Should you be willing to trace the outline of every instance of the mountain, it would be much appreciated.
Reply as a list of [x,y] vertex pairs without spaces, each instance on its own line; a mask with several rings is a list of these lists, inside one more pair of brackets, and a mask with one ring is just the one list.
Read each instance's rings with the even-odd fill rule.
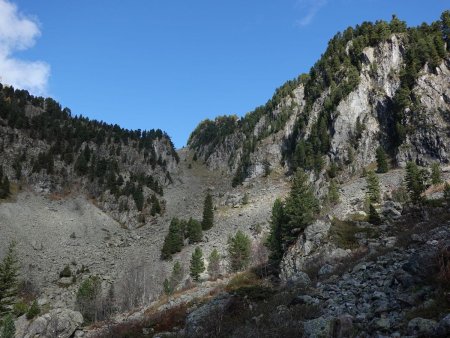
[[374,161],[377,147],[381,146],[390,155],[394,165],[404,166],[407,160],[418,160],[422,165],[437,160],[445,164],[448,160],[448,113],[450,106],[448,81],[450,62],[448,54],[448,24],[445,20],[411,28],[394,16],[390,22],[378,21],[374,23],[366,22],[337,34],[331,39],[325,52],[308,74],[303,74],[280,87],[265,105],[257,108],[240,119],[235,116],[224,116],[201,122],[191,135],[188,144],[211,169],[221,168],[234,174],[233,185],[237,185],[247,179],[262,176],[272,167],[281,167],[286,171],[292,171],[298,168],[314,171],[317,176],[323,176],[334,165],[343,173],[354,173]]
[[136,227],[147,218],[153,218],[151,196],[162,201],[163,187],[171,182],[170,171],[177,166],[178,156],[168,135],[160,130],[128,130],[81,116],[72,116],[70,109],[66,108],[62,109],[59,103],[50,98],[34,97],[26,91],[0,85],[0,130],[2,137],[0,148],[2,159],[3,174],[18,186],[29,185],[36,191],[63,195],[78,191],[88,194],[101,208],[111,213],[113,217],[130,227]]
[[[169,136],[160,130],[133,131],[75,115],[50,98],[44,99],[7,86],[0,87],[0,193],[0,257],[7,257],[8,244],[15,241],[22,282],[18,296],[3,299],[0,279],[0,317],[2,300],[14,299],[16,336],[105,337],[181,336],[186,337],[378,337],[383,336],[444,337],[450,334],[449,294],[450,268],[450,183],[449,155],[450,99],[450,12],[446,12],[436,22],[411,28],[394,16],[390,22],[365,22],[335,35],[311,71],[283,84],[268,102],[243,117],[223,116],[201,122],[191,135],[186,148],[175,150]],[[35,320],[29,315],[34,299],[42,311]],[[199,228],[204,214],[213,220],[213,226]],[[195,251],[195,281],[188,276]],[[212,201],[213,207],[205,211],[204,200]]]

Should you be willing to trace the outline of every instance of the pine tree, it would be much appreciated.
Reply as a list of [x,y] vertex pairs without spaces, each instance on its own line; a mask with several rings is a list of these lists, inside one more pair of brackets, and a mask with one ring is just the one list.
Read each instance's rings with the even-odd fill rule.
[[162,250],[161,257],[162,259],[166,260],[171,258],[172,254],[177,253],[175,252],[180,252],[183,246],[183,241],[184,237],[180,222],[177,218],[173,218],[169,226],[169,232],[165,238]]
[[80,175],[86,175],[88,172],[88,161],[85,156],[84,153],[81,153],[75,162],[74,167],[75,172],[79,174]]
[[154,195],[152,195],[151,200],[152,205],[151,210],[151,215],[154,216],[157,214],[161,214],[161,207],[158,198]]
[[283,247],[283,238],[282,233],[283,227],[287,220],[284,210],[283,204],[281,200],[277,198],[274,203],[272,210],[270,234],[267,240],[267,246],[270,251],[270,259],[275,262],[279,262],[282,257],[284,252]]
[[172,290],[171,285],[169,279],[165,278],[164,282],[163,283],[163,289],[165,294],[167,295],[171,295],[173,292],[173,288]]
[[11,242],[8,248],[6,255],[0,264],[0,317],[10,312],[10,308],[14,303],[16,299],[17,295],[18,277],[19,269],[17,257],[15,247],[15,242]]
[[209,256],[208,262],[208,272],[211,278],[211,279],[215,280],[218,276],[220,271],[220,256],[217,250],[218,249],[213,249],[213,250]]
[[380,173],[384,173],[388,172],[389,169],[387,160],[387,156],[383,148],[381,146],[377,148],[376,152],[377,168],[377,172]]
[[367,172],[366,180],[367,188],[367,195],[370,201],[370,203],[379,203],[381,200],[381,196],[379,180],[377,176],[373,170]]
[[337,180],[331,180],[329,187],[327,198],[329,203],[332,205],[339,203],[339,198],[340,200],[339,193],[339,187],[336,181]]
[[441,173],[439,163],[435,162],[431,164],[431,180],[433,185],[437,185],[442,183]]
[[410,196],[411,201],[415,204],[420,203],[423,199],[422,195],[425,190],[425,176],[426,178],[425,172],[418,167],[414,162],[408,162],[406,168],[406,172],[405,181],[408,192]]
[[368,219],[369,223],[376,225],[382,224],[381,223],[382,221],[377,211],[373,205],[371,204],[370,203],[369,210],[369,215]]
[[176,290],[177,286],[180,284],[183,279],[184,275],[184,272],[181,263],[178,261],[174,263],[171,275],[169,281],[169,290],[172,290],[171,293]]
[[143,190],[142,185],[139,184],[137,188],[134,189],[133,194],[133,198],[135,202],[136,207],[138,211],[142,211],[144,202]]
[[1,331],[0,337],[5,338],[14,338],[16,330],[14,320],[11,314],[8,314],[5,318],[3,322],[3,327]]
[[249,237],[240,230],[238,230],[234,237],[229,237],[228,242],[228,248],[230,268],[231,272],[235,272],[243,270],[247,268],[250,262],[251,250],[251,242]]
[[319,205],[317,200],[314,195],[313,189],[310,183],[309,183],[307,175],[301,170],[297,170],[290,193],[285,204],[285,213],[287,217],[287,222],[283,226],[283,242],[289,243],[297,238],[295,231],[302,230],[314,221],[314,219],[319,210]]
[[208,193],[205,198],[204,205],[203,214],[202,225],[202,229],[206,231],[212,228],[214,220],[212,196]]
[[189,241],[191,244],[200,242],[202,239],[202,226],[200,222],[192,218],[190,218],[187,225],[187,230]]
[[192,255],[190,263],[190,276],[192,277],[194,281],[198,282],[201,274],[205,271],[205,267],[203,259],[203,255],[202,251],[200,247],[196,247]]

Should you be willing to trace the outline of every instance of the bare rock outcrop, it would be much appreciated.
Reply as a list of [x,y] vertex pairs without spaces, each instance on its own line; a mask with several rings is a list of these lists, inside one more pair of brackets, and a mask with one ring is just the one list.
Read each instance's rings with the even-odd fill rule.
[[83,316],[79,312],[67,309],[55,309],[30,321],[27,320],[25,315],[17,319],[16,324],[16,338],[29,338],[50,337],[67,338],[71,337],[78,328],[80,328],[83,322]]

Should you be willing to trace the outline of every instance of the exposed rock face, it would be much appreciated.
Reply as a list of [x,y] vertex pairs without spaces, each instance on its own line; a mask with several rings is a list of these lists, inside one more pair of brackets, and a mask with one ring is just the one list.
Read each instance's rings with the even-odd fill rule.
[[450,59],[446,59],[436,70],[436,74],[429,72],[425,72],[419,77],[414,93],[420,98],[421,108],[417,111],[409,111],[407,115],[407,125],[414,126],[414,131],[408,135],[407,141],[400,147],[397,159],[401,164],[408,160],[417,160],[422,164],[427,164],[433,159],[437,159],[448,164],[448,152],[449,142],[448,131],[450,104]]
[[[392,149],[397,163],[402,167],[408,160],[416,160],[424,165],[433,161],[448,162],[448,149],[449,139],[446,131],[450,122],[448,114],[450,110],[450,60],[446,58],[436,70],[430,69],[426,66],[422,69],[413,92],[420,98],[420,108],[406,111],[404,124],[408,129],[406,139],[400,147],[396,148],[392,136],[395,123],[392,111],[393,99],[400,85],[400,73],[405,64],[404,56],[406,43],[402,35],[393,35],[387,40],[374,47],[368,47],[363,50],[359,84],[349,95],[342,99],[333,113],[330,128],[330,149],[324,162],[335,161],[339,163],[352,162],[341,175],[345,177],[375,161],[376,148],[381,145],[387,149]],[[271,169],[280,168],[287,170],[287,163],[282,162],[287,139],[292,138],[295,121],[304,117],[305,97],[303,85],[299,85],[289,96],[285,97],[277,107],[271,112],[271,116],[263,115],[255,125],[252,134],[258,140],[250,153],[247,177],[252,178],[264,175],[268,163]],[[195,148],[211,169],[228,171],[232,173],[237,170],[244,150],[244,144],[249,141],[238,127],[212,150],[206,145]],[[325,90],[314,103],[307,119],[306,134],[301,136],[307,138],[323,107],[330,90]],[[270,117],[276,116],[283,111],[288,111],[288,117],[279,131],[271,132]],[[358,121],[363,127],[363,131],[355,142],[355,129]],[[357,150],[350,154],[349,150],[357,141]]]
[[280,265],[281,277],[283,281],[295,280],[304,268],[313,262],[332,262],[336,260],[348,256],[348,251],[338,248],[333,244],[325,240],[329,233],[331,224],[328,221],[318,220],[307,227],[302,235],[298,237],[297,241],[287,251]]
[[25,316],[20,317],[16,322],[16,337],[25,338],[49,337],[68,338],[72,336],[75,331],[79,328],[83,322],[83,316],[78,312],[67,309],[55,309],[42,316],[36,318],[30,321],[26,320]]

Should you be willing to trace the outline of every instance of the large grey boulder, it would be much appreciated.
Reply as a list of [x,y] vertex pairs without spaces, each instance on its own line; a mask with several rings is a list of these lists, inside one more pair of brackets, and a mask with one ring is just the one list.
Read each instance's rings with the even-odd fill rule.
[[204,335],[204,333],[211,329],[211,326],[221,325],[220,320],[218,320],[221,316],[231,299],[229,295],[224,294],[205,304],[192,311],[187,317],[186,320],[185,330],[188,337],[200,337]]
[[78,328],[80,328],[83,322],[83,317],[80,312],[67,309],[55,309],[29,322],[25,318],[25,316],[20,317],[17,322],[19,329],[16,333],[16,337],[30,338],[45,337],[70,338]]
[[440,320],[437,330],[438,335],[442,336],[442,337],[446,336],[450,336],[450,313]]
[[433,320],[418,317],[413,319],[408,322],[408,333],[412,335],[427,336],[431,336],[435,333],[438,326],[437,322]]
[[320,317],[315,319],[306,321],[304,324],[304,333],[305,337],[312,338],[322,338],[331,337],[333,332],[334,322],[334,318],[328,318]]

